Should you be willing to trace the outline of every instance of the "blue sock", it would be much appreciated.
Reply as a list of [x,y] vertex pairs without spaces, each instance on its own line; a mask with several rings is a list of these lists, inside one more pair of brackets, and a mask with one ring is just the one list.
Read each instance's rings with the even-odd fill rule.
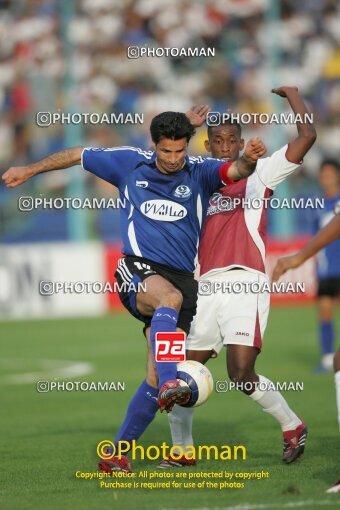
[[[151,323],[150,339],[153,352],[155,355],[155,335],[159,332],[175,332],[178,319],[178,312],[174,309],[166,307],[161,307],[156,309],[152,318]],[[176,380],[177,372],[177,366],[176,362],[156,362],[159,384],[158,382],[159,389],[167,380]]]
[[117,445],[118,441],[126,441],[130,442],[134,439],[137,440],[143,433],[151,422],[152,422],[159,407],[157,401],[158,393],[158,389],[150,386],[144,379],[129,404],[125,418],[115,440],[115,444]]
[[334,331],[334,327],[333,322],[321,322],[320,325],[320,334],[321,354],[323,355],[331,353],[335,352],[334,351],[334,342],[335,338]]

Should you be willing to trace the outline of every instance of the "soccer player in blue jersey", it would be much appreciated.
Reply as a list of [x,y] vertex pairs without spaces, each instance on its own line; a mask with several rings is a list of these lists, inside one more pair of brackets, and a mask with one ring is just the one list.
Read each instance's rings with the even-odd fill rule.
[[[317,368],[317,372],[331,371],[335,347],[335,337],[334,312],[340,292],[340,238],[326,246],[317,256],[317,276],[318,280],[317,299],[319,318],[319,340],[321,355],[321,360],[320,364]],[[335,206],[340,200],[340,168],[339,164],[336,160],[328,159],[321,163],[319,175],[319,180],[321,187],[324,200],[324,208],[314,210],[315,215],[314,226],[314,232],[318,231],[326,225],[334,216],[334,210]]]
[[[127,207],[121,211],[121,230],[124,258],[120,259],[116,274],[118,283],[132,284],[133,291],[120,293],[121,300],[130,313],[145,323],[146,334],[151,346],[148,363],[154,363],[156,333],[180,330],[188,333],[191,321],[196,312],[197,286],[193,273],[201,226],[206,214],[209,196],[223,185],[248,176],[254,171],[257,159],[266,152],[262,142],[256,138],[249,140],[242,157],[233,163],[207,158],[191,158],[187,156],[188,143],[196,130],[184,113],[165,112],[152,119],[150,130],[155,151],[146,152],[140,149],[128,147],[104,148],[70,148],[51,155],[38,162],[22,167],[12,167],[1,177],[7,186],[12,189],[39,173],[66,168],[82,163],[83,168],[119,188],[121,198],[126,200]],[[190,390],[180,386],[176,378],[176,362],[156,362],[158,377],[158,391],[153,381],[147,380],[142,383],[130,405],[127,416],[117,440],[123,437],[126,426],[134,421],[134,415],[141,411],[146,415],[157,406],[169,412],[175,404],[186,403],[190,397]],[[202,122],[208,110],[204,107],[195,113]],[[137,428],[144,429],[143,416],[134,424]],[[145,291],[137,289],[140,282],[144,282]]]

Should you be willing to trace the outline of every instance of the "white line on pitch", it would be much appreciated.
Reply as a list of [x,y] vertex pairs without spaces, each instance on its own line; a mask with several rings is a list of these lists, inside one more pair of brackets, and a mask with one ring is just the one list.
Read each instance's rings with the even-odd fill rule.
[[[2,359],[0,363],[2,370],[17,370],[19,373],[3,376],[1,377],[1,381],[8,384],[29,384],[34,383],[39,380],[51,379],[55,378],[68,377],[72,378],[78,376],[82,376],[91,373],[93,370],[93,364],[88,362],[46,359],[36,359],[10,358],[8,359]],[[37,371],[25,371],[28,367],[32,368],[32,364],[37,367]]]

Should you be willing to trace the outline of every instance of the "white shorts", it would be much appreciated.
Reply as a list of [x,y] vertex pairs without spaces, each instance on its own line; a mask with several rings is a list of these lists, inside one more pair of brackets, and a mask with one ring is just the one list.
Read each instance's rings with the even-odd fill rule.
[[197,306],[197,312],[193,320],[186,344],[186,348],[192,350],[214,350],[217,355],[225,344],[236,344],[255,347],[261,350],[262,340],[267,323],[270,304],[270,295],[268,291],[256,292],[263,283],[268,283],[268,277],[264,274],[255,273],[244,270],[229,270],[199,279],[199,290]]

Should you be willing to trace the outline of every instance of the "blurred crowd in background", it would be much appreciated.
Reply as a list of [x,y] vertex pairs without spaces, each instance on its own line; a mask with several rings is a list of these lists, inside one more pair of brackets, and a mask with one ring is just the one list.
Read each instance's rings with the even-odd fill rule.
[[[61,125],[39,127],[36,123],[36,112],[116,112],[144,114],[144,125],[79,125],[74,140],[85,146],[107,146],[128,145],[150,148],[149,123],[154,115],[165,110],[186,111],[193,103],[207,103],[216,111],[259,112],[290,111],[287,102],[270,94],[271,87],[281,85],[297,85],[314,114],[318,140],[299,173],[290,179],[290,192],[295,196],[318,193],[317,175],[320,162],[324,157],[340,159],[340,4],[334,0],[205,0],[95,0],[0,0],[0,169],[2,174],[9,166],[23,165],[69,146],[73,141],[71,128]],[[65,211],[36,211],[24,216],[18,211],[15,198],[19,194],[41,196],[67,196],[72,173],[66,171],[47,174],[30,181],[18,190],[8,190],[0,185],[0,242],[12,242],[67,239],[67,215]],[[216,47],[216,57],[198,58],[159,57],[127,59],[127,46],[145,46],[153,47]],[[111,241],[119,239],[117,211],[88,211],[89,238]],[[294,126],[278,126],[246,125],[243,133],[245,138],[255,134],[261,137],[271,152],[287,142],[297,132]],[[84,176],[88,196],[112,196],[112,187],[89,175]],[[201,128],[191,144],[190,153],[205,155],[203,142],[206,137],[206,129]],[[308,222],[296,211],[295,234],[308,233]],[[276,235],[274,226],[270,234]]]

